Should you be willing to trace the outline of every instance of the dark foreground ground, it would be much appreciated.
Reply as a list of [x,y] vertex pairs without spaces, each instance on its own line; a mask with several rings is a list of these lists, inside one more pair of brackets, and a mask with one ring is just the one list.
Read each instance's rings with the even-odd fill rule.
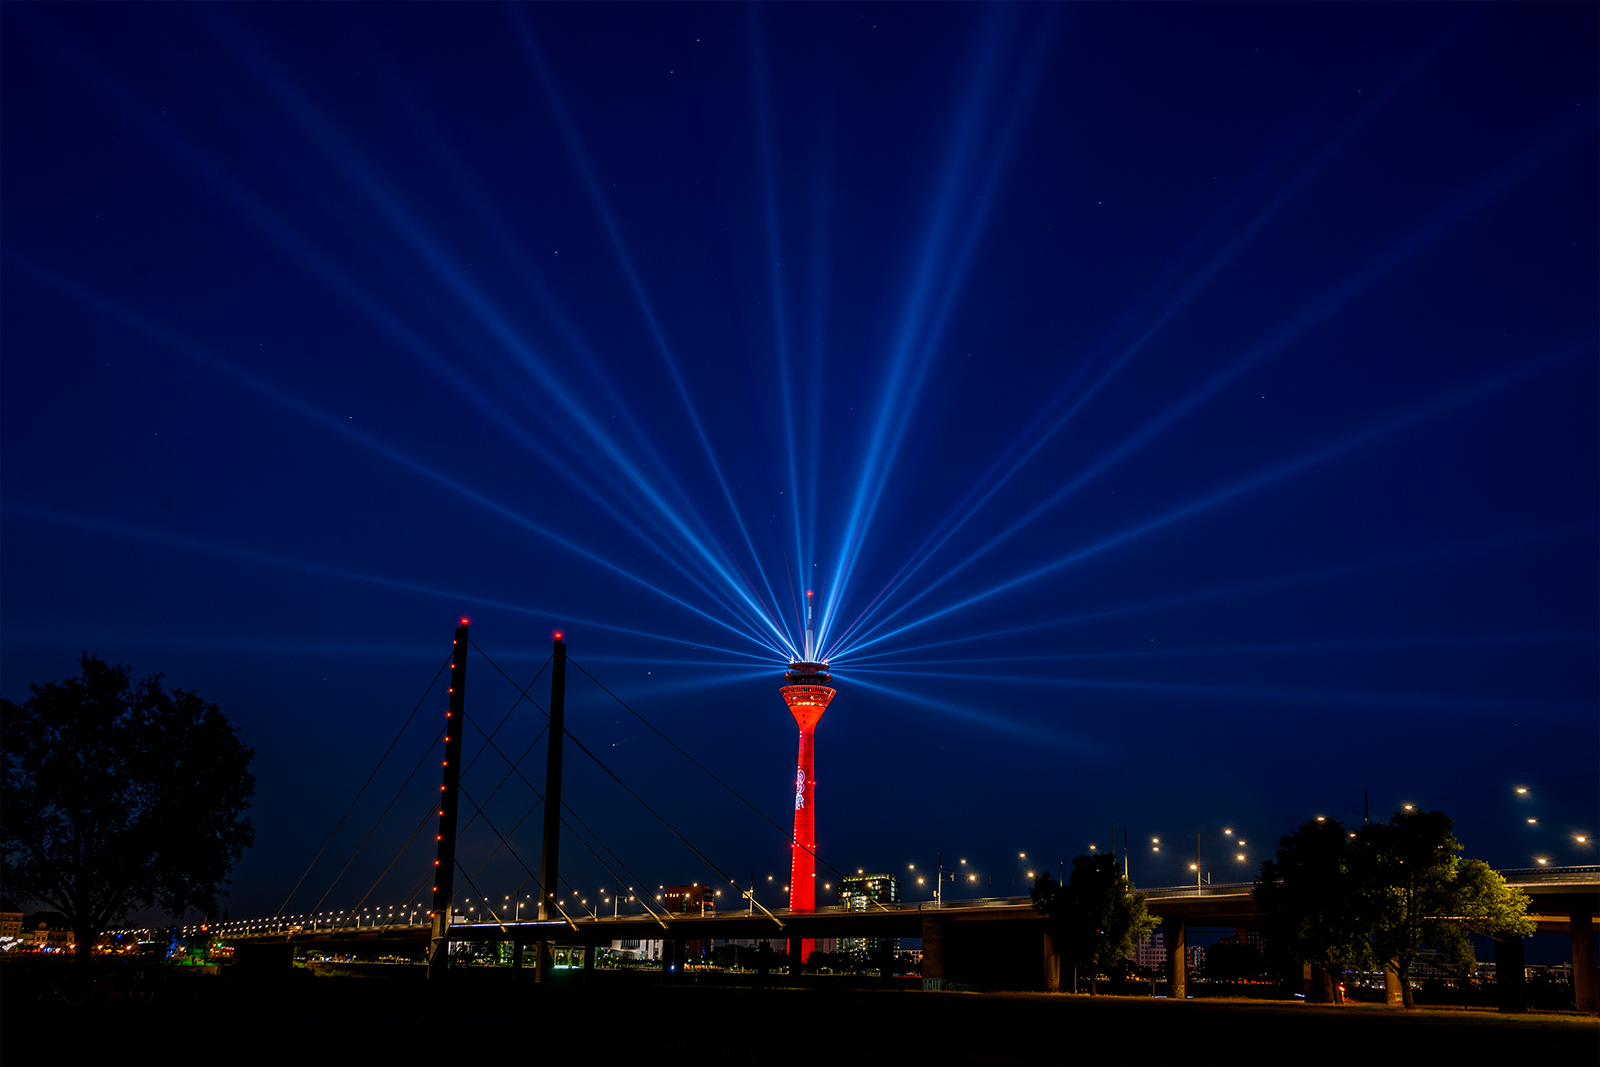
[[1405,1013],[1374,1006],[1329,1007],[1287,1003],[809,988],[718,988],[596,983],[588,987],[460,981],[444,992],[425,982],[315,976],[300,972],[294,981],[247,982],[212,979],[166,984],[149,1005],[37,1003],[27,983],[10,981],[1,998],[0,1059],[6,1064],[476,1064],[480,1063],[727,1064],[1117,1063],[1122,1064],[1594,1064],[1600,1061],[1600,1025],[1594,1017],[1552,1014],[1506,1017],[1484,1012],[1427,1010]]

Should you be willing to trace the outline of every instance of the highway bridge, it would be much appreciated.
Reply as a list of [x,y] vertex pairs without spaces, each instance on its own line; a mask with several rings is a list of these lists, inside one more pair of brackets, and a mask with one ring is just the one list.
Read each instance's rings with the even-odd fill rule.
[[[454,921],[446,932],[448,941],[524,945],[548,943],[582,946],[586,966],[592,966],[594,950],[620,940],[663,941],[663,968],[683,957],[669,948],[687,941],[764,940],[790,944],[791,969],[799,973],[798,942],[816,938],[921,938],[924,982],[934,988],[947,983],[993,988],[1055,986],[1044,919],[1024,896],[874,905],[868,911],[826,906],[804,914],[781,910],[708,911],[703,914],[572,915],[552,920]],[[288,959],[290,946],[312,946],[333,951],[411,950],[429,943],[433,930],[427,922],[309,927],[291,922],[242,921],[217,930],[242,960]],[[1541,931],[1570,931],[1580,1000],[1584,999],[1583,974],[1594,984],[1593,959],[1585,971],[1580,961],[1592,956],[1592,918],[1600,909],[1600,867],[1509,869],[1499,873],[1531,898],[1530,914]],[[1142,889],[1149,911],[1164,921],[1172,995],[1181,995],[1185,982],[1181,966],[1188,928],[1249,927],[1261,922],[1249,882]],[[1521,939],[1496,944],[1502,971],[1521,973]]]

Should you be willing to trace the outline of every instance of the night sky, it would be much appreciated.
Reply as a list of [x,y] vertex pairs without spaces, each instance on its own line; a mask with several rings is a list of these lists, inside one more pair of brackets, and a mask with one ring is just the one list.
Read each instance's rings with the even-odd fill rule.
[[[421,709],[286,910],[414,901],[432,863],[432,807],[451,630],[463,615],[493,664],[526,685],[563,631],[577,663],[780,825],[791,819],[796,729],[778,694],[810,588],[839,693],[818,729],[818,854],[835,869],[919,870],[965,857],[984,895],[1025,892],[1025,873],[1130,834],[1133,881],[1148,887],[1188,881],[1196,832],[1213,881],[1247,881],[1279,835],[1317,813],[1359,823],[1408,803],[1450,811],[1469,854],[1503,867],[1596,862],[1597,802],[1597,10],[1593,4],[1447,5],[9,5],[3,8],[2,691],[72,675],[85,649],[215,700],[257,752],[256,843],[233,874],[232,918],[274,914],[414,708]],[[567,702],[570,731],[725,872],[787,881],[788,842],[574,668]],[[516,688],[476,651],[469,662],[466,790],[487,815],[462,835],[462,859],[485,895],[533,892],[488,825],[535,865],[542,810],[513,831],[533,797],[483,738],[515,704]],[[642,883],[716,882],[716,873],[569,744],[567,802]],[[542,788],[544,717],[524,702],[494,740]],[[582,846],[564,843],[564,875],[585,894],[613,880]]]

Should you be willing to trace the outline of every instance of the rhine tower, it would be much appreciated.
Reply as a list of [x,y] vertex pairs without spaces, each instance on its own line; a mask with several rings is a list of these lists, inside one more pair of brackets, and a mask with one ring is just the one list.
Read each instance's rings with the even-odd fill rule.
[[[814,745],[815,727],[837,691],[828,685],[831,679],[826,662],[818,659],[811,622],[811,594],[808,590],[804,657],[790,664],[780,691],[799,728],[798,756],[794,782],[794,827],[791,848],[790,911],[810,914],[815,909],[815,796]],[[801,961],[810,956],[815,940],[804,939],[801,946]]]

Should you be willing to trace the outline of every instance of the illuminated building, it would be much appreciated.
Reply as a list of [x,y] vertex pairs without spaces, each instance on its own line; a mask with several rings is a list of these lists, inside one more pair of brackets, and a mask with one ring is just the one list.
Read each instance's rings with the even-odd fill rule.
[[1128,956],[1137,966],[1159,972],[1166,966],[1167,954],[1164,931],[1158,927],[1145,939],[1135,944],[1133,951]]
[[[814,743],[815,727],[837,691],[828,685],[831,680],[826,663],[817,659],[810,619],[812,593],[808,590],[805,658],[790,664],[780,691],[799,727],[799,746],[794,790],[795,808],[790,885],[790,911],[810,914],[815,908],[815,796]],[[801,959],[807,958],[814,949],[814,939],[804,939],[801,948]]]
[[[696,883],[691,885],[665,886],[661,894],[664,913],[688,916],[702,916],[713,915],[715,911],[715,894],[705,886]],[[684,941],[684,961],[700,961],[712,942],[698,939]]]
[[662,891],[663,908],[667,913],[689,916],[698,916],[712,914],[715,910],[715,900],[713,892],[706,887],[697,883],[692,885],[665,886]]
[[[867,911],[879,903],[886,905],[900,903],[898,880],[891,874],[871,873],[841,879],[839,886],[840,904],[852,911]],[[841,938],[838,943],[838,951],[871,959],[886,951],[896,953],[899,949],[899,938]]]

